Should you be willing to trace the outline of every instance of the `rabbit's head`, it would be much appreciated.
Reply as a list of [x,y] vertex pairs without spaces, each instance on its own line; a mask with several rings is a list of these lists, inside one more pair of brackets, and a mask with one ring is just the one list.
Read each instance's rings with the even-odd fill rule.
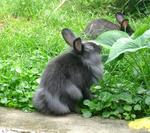
[[116,13],[116,19],[120,25],[120,30],[123,31],[127,32],[130,36],[134,31],[130,26],[129,24],[129,20],[127,18],[126,20],[124,16],[121,12],[117,12],[119,13]]
[[62,30],[62,35],[67,44],[72,48],[72,52],[80,58],[83,62],[84,63],[91,65],[97,65],[101,63],[101,59],[99,53],[100,55],[101,49],[102,48],[95,43],[96,42],[88,41],[82,41],[80,37],[76,37],[70,29],[66,29],[66,28]]

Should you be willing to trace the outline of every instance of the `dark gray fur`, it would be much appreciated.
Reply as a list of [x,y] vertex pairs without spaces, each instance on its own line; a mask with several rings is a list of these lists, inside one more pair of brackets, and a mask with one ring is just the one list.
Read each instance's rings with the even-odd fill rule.
[[42,76],[40,84],[33,98],[33,103],[37,110],[45,114],[63,115],[72,112],[76,112],[76,106],[79,101],[83,99],[90,99],[91,97],[90,89],[91,85],[101,79],[103,74],[103,68],[101,63],[101,59],[99,54],[101,50],[102,49],[93,42],[85,42],[80,39],[81,38],[76,38],[74,34],[68,29],[63,29],[62,31],[62,35],[64,39],[71,48],[72,49],[68,52],[55,58],[53,61],[50,61]]
[[128,19],[125,19],[124,15],[122,13],[118,12],[115,16],[117,21],[118,21],[119,24],[115,24],[105,19],[97,19],[90,22],[86,27],[84,31],[85,35],[92,39],[95,39],[97,36],[106,31],[113,30],[120,30],[126,32],[130,35],[134,32],[132,28],[130,26],[128,22]]

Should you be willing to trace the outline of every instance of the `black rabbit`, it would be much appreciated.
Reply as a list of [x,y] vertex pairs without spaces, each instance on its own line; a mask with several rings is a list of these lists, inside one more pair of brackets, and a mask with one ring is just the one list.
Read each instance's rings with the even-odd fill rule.
[[125,19],[124,15],[122,13],[118,12],[115,16],[117,21],[119,22],[119,26],[118,24],[115,24],[105,19],[97,19],[90,22],[87,26],[84,31],[85,35],[91,38],[91,39],[95,39],[97,36],[106,31],[113,30],[119,30],[124,31],[128,33],[130,35],[134,32],[133,30],[130,26],[128,22],[128,19]]
[[76,38],[72,31],[68,29],[63,29],[62,31],[62,35],[67,44],[71,47],[70,51],[62,55],[57,57],[52,61],[49,63],[47,67],[42,76],[39,88],[36,92],[33,98],[33,103],[37,110],[45,114],[63,115],[72,112],[76,112],[76,106],[79,101],[83,99],[89,99],[91,98],[90,87],[91,85],[101,79],[103,74],[103,68],[101,62],[100,54],[101,50],[100,46],[97,46],[94,42],[82,41],[81,38]]

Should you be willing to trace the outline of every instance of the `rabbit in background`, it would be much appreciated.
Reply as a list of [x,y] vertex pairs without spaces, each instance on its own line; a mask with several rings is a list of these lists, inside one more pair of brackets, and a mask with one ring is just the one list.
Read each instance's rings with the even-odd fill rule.
[[36,109],[40,112],[47,115],[49,114],[58,115],[64,115],[73,112],[77,112],[77,103],[82,100],[85,99],[91,99],[91,94],[90,89],[91,85],[95,83],[102,78],[103,72],[103,68],[100,57],[101,47],[97,45],[93,42],[87,41],[82,41],[80,37],[77,38],[70,29],[66,28],[62,30],[62,35],[67,44],[71,47],[70,51],[55,58],[54,60],[50,61],[42,76],[41,81],[39,87],[35,93],[33,97],[33,103]]
[[125,19],[124,15],[122,13],[118,12],[115,16],[117,21],[118,21],[119,24],[115,24],[105,19],[97,19],[90,22],[86,27],[84,31],[84,34],[88,37],[92,39],[95,39],[97,36],[106,31],[113,30],[120,30],[126,32],[130,35],[134,32],[132,28],[130,27],[128,19]]

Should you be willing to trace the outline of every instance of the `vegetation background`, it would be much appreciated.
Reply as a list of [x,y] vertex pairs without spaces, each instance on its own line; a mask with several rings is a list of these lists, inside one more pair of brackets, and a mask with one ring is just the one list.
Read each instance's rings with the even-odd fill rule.
[[[66,27],[70,28],[80,36],[88,22],[97,18],[105,18],[115,23],[115,12],[120,11],[125,13],[137,35],[143,33],[145,30],[150,28],[149,21],[150,23],[150,4],[149,0],[102,0],[50,0],[1,0],[0,3],[0,73],[0,105],[15,108],[19,108],[25,111],[34,111],[32,104],[32,97],[34,92],[38,85],[40,79],[39,78],[47,63],[50,59],[56,56],[67,48],[64,41],[61,36],[60,31]],[[147,89],[143,83],[143,79],[140,74],[135,72],[132,65],[127,60],[123,59],[116,62],[115,61],[105,65],[105,72],[103,80],[97,85],[91,88],[97,97],[91,101],[85,100],[82,108],[82,112],[85,117],[90,117],[93,115],[99,115],[99,116],[124,119],[128,120],[150,115],[150,87],[148,87]],[[144,53],[148,56],[150,55],[150,50],[146,50]],[[150,86],[150,78],[148,75],[147,79],[149,86]],[[150,60],[146,60],[147,64],[150,64]],[[108,53],[104,49],[104,53]],[[146,74],[149,74],[149,70]]]

